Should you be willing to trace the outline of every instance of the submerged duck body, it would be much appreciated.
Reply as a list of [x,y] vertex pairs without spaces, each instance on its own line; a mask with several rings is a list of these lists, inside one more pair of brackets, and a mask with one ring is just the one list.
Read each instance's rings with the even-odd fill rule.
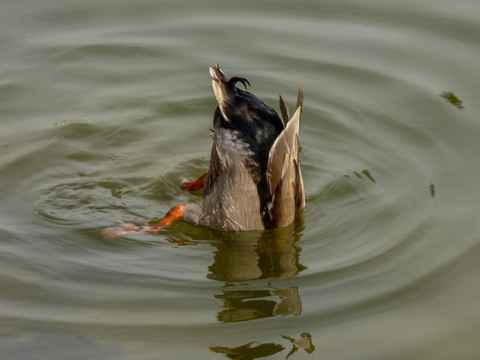
[[250,83],[244,78],[234,77],[229,79],[217,64],[210,69],[214,93],[218,104],[214,114],[214,133],[209,168],[206,174],[193,182],[182,184],[182,190],[197,190],[204,187],[202,200],[184,205],[175,205],[157,224],[138,226],[129,222],[105,230],[104,234],[109,237],[146,233],[158,233],[162,227],[170,225],[176,220],[181,218],[190,223],[216,230],[235,231],[258,230],[278,228],[287,226],[293,222],[296,211],[301,210],[305,207],[304,189],[299,160],[299,137],[300,121],[303,103],[303,89],[301,84],[294,115],[290,118],[288,110],[280,96],[280,106],[283,122],[274,110],[251,93],[236,86],[239,82],[246,88]]
[[237,87],[237,83],[242,83],[246,88],[249,83],[247,79],[235,77],[230,78],[216,65],[210,69],[214,91],[218,105],[214,114],[214,136],[209,167],[205,181],[203,199],[199,202],[186,205],[182,217],[188,222],[214,229],[239,231],[246,230],[258,230],[283,227],[293,222],[296,211],[304,208],[305,204],[304,190],[298,154],[300,117],[303,103],[303,90],[301,86],[294,116],[289,120],[288,111],[280,98],[283,122],[274,110],[252,94]]

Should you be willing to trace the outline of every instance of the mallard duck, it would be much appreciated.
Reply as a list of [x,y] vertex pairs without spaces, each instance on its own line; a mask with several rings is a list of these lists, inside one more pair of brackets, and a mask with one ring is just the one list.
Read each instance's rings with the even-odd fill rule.
[[[267,105],[254,95],[246,90],[250,84],[247,79],[239,77],[228,78],[218,65],[210,68],[213,89],[218,105],[214,113],[213,143],[208,171],[196,180],[181,185],[182,190],[197,190],[203,187],[203,198],[198,202],[174,206],[161,221],[154,225],[137,226],[131,223],[120,224],[120,228],[107,229],[107,235],[116,236],[132,233],[156,233],[161,227],[169,225],[177,219],[181,218],[186,222],[212,229],[230,231],[262,230],[284,227],[293,222],[296,211],[301,210],[305,207],[304,188],[299,159],[299,132],[303,101],[303,87],[300,85],[295,111],[292,118],[280,95],[280,106],[283,122],[273,108]],[[236,87],[239,83],[243,85],[245,90]]]

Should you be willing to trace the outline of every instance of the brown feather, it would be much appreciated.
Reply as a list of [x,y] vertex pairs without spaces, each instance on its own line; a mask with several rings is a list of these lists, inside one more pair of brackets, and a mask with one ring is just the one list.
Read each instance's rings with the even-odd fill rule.
[[[303,180],[299,161],[298,152],[297,155],[297,159],[295,164],[296,166],[296,175],[297,179],[296,184],[296,206],[297,210],[301,210],[305,208],[305,196]],[[300,83],[299,88],[297,99],[296,110],[300,108],[299,121],[300,122],[302,114],[303,109],[304,97],[304,92],[303,85],[304,84]],[[297,137],[300,135],[297,133]],[[298,143],[298,137],[297,139],[297,145]]]
[[228,101],[229,97],[227,93],[225,85],[229,80],[225,73],[219,67],[217,63],[215,66],[210,68],[210,72],[212,79],[212,85],[213,89],[219,108],[222,113],[223,117],[228,121],[229,120],[224,109],[225,109],[225,103]]
[[300,121],[301,105],[289,121],[284,131],[278,137],[274,143],[270,151],[267,172],[267,185],[269,194],[272,199],[272,210],[275,227],[282,227],[288,225],[293,221],[296,209],[304,208],[304,196],[303,181],[301,175],[298,159],[299,146],[298,141]]
[[[304,97],[303,84],[301,83],[300,82],[299,89],[297,97],[297,101],[295,109],[295,111],[299,108],[303,108]],[[301,118],[301,114],[300,112],[300,116]]]

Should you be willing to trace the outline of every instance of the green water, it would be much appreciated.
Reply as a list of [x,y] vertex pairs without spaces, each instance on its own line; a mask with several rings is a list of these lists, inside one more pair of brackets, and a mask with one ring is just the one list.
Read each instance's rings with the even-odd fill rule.
[[[466,359],[480,358],[480,185],[480,121],[478,60],[480,56],[480,3],[472,1],[280,1],[135,1],[4,1],[0,6],[0,343],[1,359]],[[160,218],[172,205],[196,200],[197,194],[174,195],[181,180],[201,175],[208,167],[214,99],[208,67],[218,62],[230,76],[245,76],[252,84],[251,91],[278,110],[279,93],[292,108],[300,81],[306,88],[301,134],[301,157],[306,193],[306,210],[290,228],[267,232],[220,234],[180,222],[159,234],[110,239],[103,237],[102,230],[124,220],[142,223]]]

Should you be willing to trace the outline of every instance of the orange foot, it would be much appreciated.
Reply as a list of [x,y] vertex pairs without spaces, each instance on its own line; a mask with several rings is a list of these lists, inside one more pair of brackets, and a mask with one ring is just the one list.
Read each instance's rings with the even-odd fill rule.
[[182,191],[195,191],[203,188],[207,175],[207,173],[205,173],[197,179],[193,181],[189,182],[183,182],[180,186]]
[[195,180],[193,181],[184,180],[180,185],[180,187],[177,191],[173,193],[169,193],[164,196],[168,199],[171,199],[181,194],[186,191],[192,192],[195,191],[202,189],[204,186],[207,175],[207,173],[204,173],[204,174]]
[[168,211],[165,217],[156,224],[152,225],[145,224],[147,225],[138,226],[131,222],[122,223],[115,227],[106,229],[102,232],[106,237],[115,238],[127,235],[142,234],[157,234],[162,227],[171,225],[176,219],[182,218],[185,205],[176,205]]

